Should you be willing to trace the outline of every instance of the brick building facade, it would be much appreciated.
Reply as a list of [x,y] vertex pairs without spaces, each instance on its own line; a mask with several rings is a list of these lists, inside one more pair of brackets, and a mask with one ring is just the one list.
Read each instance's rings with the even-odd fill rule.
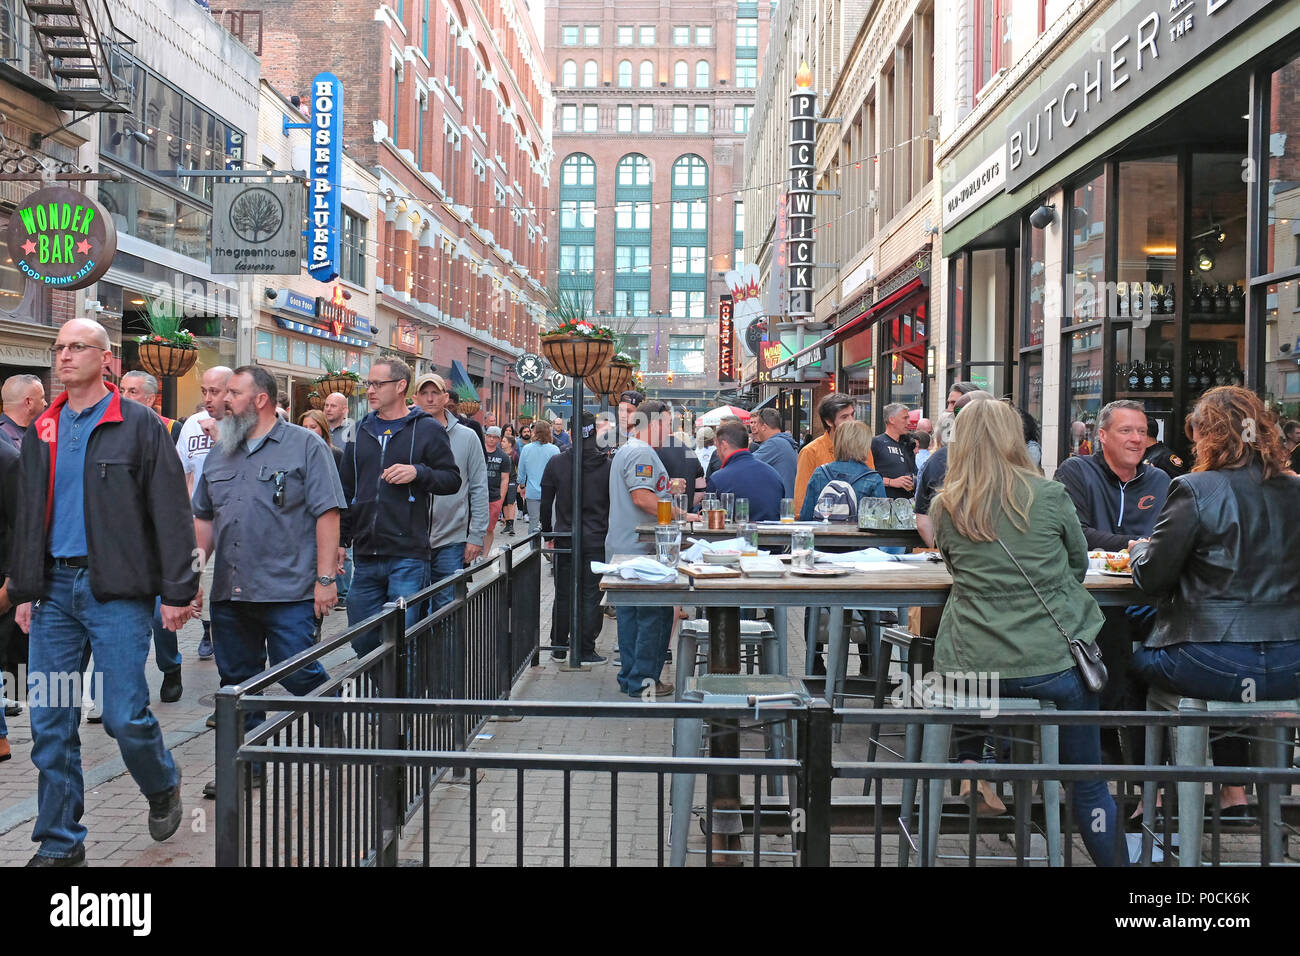
[[742,176],[745,138],[759,75],[759,53],[767,39],[770,4],[714,0],[664,0],[652,5],[615,4],[609,0],[561,0],[546,7],[546,53],[556,81],[552,205],[548,266],[561,286],[590,292],[592,309],[623,334],[624,344],[638,358],[648,391],[670,398],[703,401],[718,390],[717,305],[726,287],[721,275],[736,264],[735,251],[744,247]]
[[[377,257],[378,312],[394,329],[387,346],[420,369],[449,370],[453,362],[464,364],[488,411],[513,417],[527,397],[512,368],[519,353],[537,350],[537,333],[544,311],[544,216],[548,201],[550,150],[541,119],[550,94],[548,76],[526,7],[515,0],[398,0],[378,5],[342,0],[327,18],[307,15],[294,0],[247,0],[239,9],[262,14],[255,24],[265,77],[281,92],[307,97],[312,77],[323,70],[335,73],[344,85],[344,142],[350,154],[377,174],[382,221],[367,240],[367,253]],[[245,32],[255,26],[245,15]]]

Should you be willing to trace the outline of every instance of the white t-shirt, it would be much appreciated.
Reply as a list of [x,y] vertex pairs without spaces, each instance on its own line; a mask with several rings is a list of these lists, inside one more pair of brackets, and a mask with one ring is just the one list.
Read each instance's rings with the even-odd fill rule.
[[645,488],[658,494],[667,491],[669,478],[658,455],[651,446],[641,439],[630,438],[617,452],[611,463],[609,483],[610,505],[606,546],[606,561],[612,561],[615,555],[653,553],[653,544],[638,541],[636,526],[654,519],[632,501],[631,490]]
[[202,429],[201,422],[207,420],[211,417],[206,411],[200,411],[187,419],[184,423],[177,441],[177,451],[185,474],[192,477],[195,487],[202,474],[203,464],[214,442]]

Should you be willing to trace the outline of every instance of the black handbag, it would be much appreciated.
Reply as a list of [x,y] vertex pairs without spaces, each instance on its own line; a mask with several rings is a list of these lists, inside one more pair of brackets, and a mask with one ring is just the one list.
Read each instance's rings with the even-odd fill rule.
[[1108,678],[1108,672],[1100,651],[1095,642],[1089,643],[1074,639],[1069,636],[1019,562],[1002,541],[998,539],[999,544],[1025,579],[1053,621],[1059,632],[1066,641],[1085,686],[1092,692],[1098,694],[1105,688]]

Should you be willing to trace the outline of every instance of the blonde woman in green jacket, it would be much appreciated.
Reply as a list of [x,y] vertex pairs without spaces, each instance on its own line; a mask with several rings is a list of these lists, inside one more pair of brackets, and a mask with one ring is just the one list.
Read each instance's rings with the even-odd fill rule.
[[[1103,624],[1102,612],[1082,584],[1088,566],[1087,549],[1076,511],[1063,486],[1040,476],[1028,456],[1020,416],[1010,404],[986,399],[968,404],[956,418],[944,487],[931,506],[937,545],[953,577],[953,588],[942,617],[935,644],[935,668],[939,673],[982,672],[996,678],[999,695],[1052,701],[1059,710],[1098,710],[1098,696],[1086,689],[1060,632],[1001,544],[1012,552],[1070,637],[1092,643]],[[1100,866],[1125,865],[1116,854],[1116,804],[1103,780],[1076,783],[1071,795],[1076,823],[1094,863]],[[1093,764],[1102,762],[1098,726],[1061,726],[1060,747],[1062,763]]]

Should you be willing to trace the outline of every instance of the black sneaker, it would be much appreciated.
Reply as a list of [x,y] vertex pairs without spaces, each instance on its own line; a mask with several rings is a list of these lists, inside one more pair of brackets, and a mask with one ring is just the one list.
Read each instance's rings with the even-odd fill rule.
[[[253,789],[258,789],[263,786],[265,775],[265,767],[254,771],[251,776],[251,781]],[[217,789],[216,780],[206,783],[203,789],[202,795],[204,799],[215,800],[217,795]]]
[[554,661],[565,661],[567,658],[567,647],[553,647],[551,651],[551,659]]
[[31,858],[25,866],[30,867],[82,867],[87,866],[84,845],[80,845],[71,855],[64,857],[57,857],[45,856],[38,853]]
[[181,770],[177,767],[177,781],[174,787],[160,793],[148,797],[149,806],[148,825],[151,837],[159,843],[171,837],[179,827],[183,814],[183,808],[180,794],[181,782]]
[[197,648],[197,655],[200,661],[212,660],[214,655],[213,644],[209,631],[205,629]]
[[581,659],[581,664],[586,665],[601,665],[607,663],[607,658],[599,655],[600,654],[592,654],[588,655],[583,655]]
[[183,691],[182,679],[180,668],[176,670],[164,673],[159,699],[163,702],[176,702],[181,699]]

